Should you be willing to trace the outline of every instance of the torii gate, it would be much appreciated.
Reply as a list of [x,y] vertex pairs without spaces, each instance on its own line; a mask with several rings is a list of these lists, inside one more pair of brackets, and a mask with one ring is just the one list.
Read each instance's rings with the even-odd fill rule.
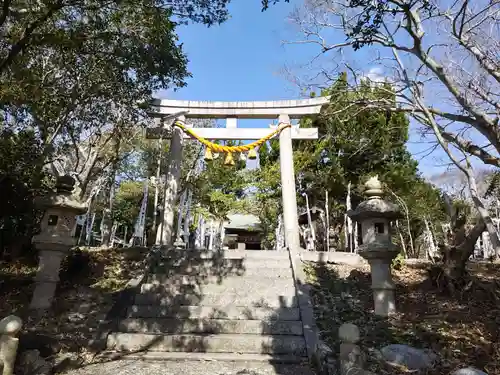
[[[237,128],[237,119],[278,119],[279,124],[290,124],[290,119],[298,119],[305,116],[319,113],[323,105],[329,103],[330,97],[320,97],[311,99],[295,100],[239,102],[199,101],[189,101],[157,99],[153,101],[150,115],[157,118],[168,117],[172,118],[189,128],[186,119],[199,118],[226,119],[226,128],[194,128],[196,134],[209,140],[255,140],[263,138],[270,133],[270,129],[260,128]],[[318,139],[318,132],[317,128],[301,128],[294,126],[285,128],[279,133],[280,153],[280,161],[285,239],[286,246],[295,251],[300,247],[294,166],[293,159],[292,139]],[[175,127],[148,129],[148,138],[171,138],[169,161],[164,193],[164,205],[163,216],[160,220],[161,224],[161,235],[160,244],[165,245],[171,245],[174,233],[174,206],[178,191],[181,168],[183,141],[192,138],[179,128]]]

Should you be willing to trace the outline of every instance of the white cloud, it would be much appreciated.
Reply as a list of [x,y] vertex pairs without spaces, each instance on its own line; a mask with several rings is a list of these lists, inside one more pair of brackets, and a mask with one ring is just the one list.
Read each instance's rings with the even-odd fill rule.
[[383,74],[383,69],[380,67],[373,67],[363,76],[371,82],[379,83],[383,83],[384,82],[386,78]]

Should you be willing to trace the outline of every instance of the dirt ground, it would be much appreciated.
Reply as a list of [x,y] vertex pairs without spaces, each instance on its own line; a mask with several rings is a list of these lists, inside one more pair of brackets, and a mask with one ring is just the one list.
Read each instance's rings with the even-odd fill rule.
[[[499,295],[500,265],[492,263],[469,264],[470,280],[468,286],[453,296],[438,292],[428,280],[426,266],[404,266],[399,270],[393,272],[396,285],[396,301],[398,313],[387,320],[376,317],[373,313],[373,301],[370,287],[371,281],[368,267],[356,268],[344,265],[320,265],[308,264],[307,269],[308,276],[315,286],[313,293],[317,322],[323,340],[338,352],[339,344],[337,337],[338,327],[343,323],[349,322],[358,325],[361,331],[361,345],[367,354],[374,348],[379,349],[388,344],[405,344],[420,348],[430,348],[438,354],[440,362],[428,375],[445,375],[456,369],[471,366],[482,370],[490,374],[500,374],[500,300]],[[391,373],[388,369],[382,369],[376,360],[368,361],[367,369],[379,374]],[[396,373],[401,374],[401,368]]]
[[126,258],[124,252],[113,249],[91,250],[85,248],[80,251],[72,252],[64,261],[60,275],[61,280],[51,310],[43,317],[34,317],[28,313],[28,308],[33,291],[34,285],[32,281],[37,269],[36,260],[23,259],[12,263],[0,262],[0,318],[12,314],[20,316],[24,321],[22,333],[26,339],[23,341],[31,345],[30,333],[37,333],[37,341],[45,339],[47,346],[57,345],[56,350],[62,353],[74,353],[82,363],[89,363],[92,355],[88,349],[89,340],[92,339],[100,320],[104,319],[118,292],[123,289],[129,280],[138,275],[142,268],[141,256],[130,259]]

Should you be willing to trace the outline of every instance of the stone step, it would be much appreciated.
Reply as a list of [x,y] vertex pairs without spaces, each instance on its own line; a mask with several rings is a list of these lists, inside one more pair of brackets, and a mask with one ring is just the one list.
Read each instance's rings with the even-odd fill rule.
[[209,285],[226,285],[224,286],[235,285],[245,283],[254,285],[257,287],[270,285],[282,285],[286,286],[290,285],[294,285],[294,281],[292,277],[278,277],[269,275],[267,276],[237,276],[231,275],[223,277],[211,276],[183,275],[173,274],[168,277],[162,275],[162,277],[156,277],[158,274],[152,274],[147,277],[146,283],[156,285],[194,285],[202,287]]
[[[172,359],[167,364],[164,360],[175,353],[164,353],[155,356],[156,360],[151,360],[148,353],[145,358],[140,357],[141,354],[131,354],[124,355],[120,353],[121,359],[114,360],[85,366],[65,372],[66,375],[87,375],[91,374],[106,375],[129,375],[133,374],[142,375],[238,375],[314,375],[314,373],[309,365],[305,363],[270,363],[263,360],[255,361],[235,360],[211,360],[212,353],[206,356],[210,359],[199,358],[201,359],[189,358],[195,353],[178,353],[186,355],[181,357]],[[230,356],[237,357],[235,353]],[[277,356],[269,356],[274,358]]]
[[185,259],[190,258],[194,259],[213,258],[221,258],[232,259],[241,258],[264,259],[289,259],[289,255],[287,251],[263,250],[226,250],[222,251],[218,250],[196,249],[176,249],[167,251],[160,256],[163,258],[183,258]]
[[174,277],[186,277],[195,278],[199,280],[207,279],[209,281],[214,281],[218,282],[223,279],[229,277],[241,277],[280,278],[293,279],[292,268],[268,268],[226,269],[208,268],[199,266],[179,267],[160,267],[154,266],[153,271],[148,278],[149,281],[155,281],[164,282],[168,279]]
[[[223,362],[237,366],[237,363],[245,362],[260,366],[264,364],[299,364],[308,365],[308,358],[294,355],[276,355],[262,354],[240,353],[210,353],[188,352],[157,352],[153,351],[124,353],[122,352],[104,351],[97,355],[97,359],[101,360],[112,361],[121,359],[134,360],[139,360],[151,362],[156,361],[174,361],[184,363],[195,361],[200,361],[208,364],[212,362]],[[169,363],[166,367],[170,367]],[[212,375],[212,372],[207,373]]]
[[150,292],[165,293],[169,295],[179,293],[210,294],[231,294],[235,293],[244,294],[255,294],[264,289],[268,295],[272,293],[276,295],[295,295],[295,286],[293,280],[268,278],[261,279],[257,278],[222,279],[220,283],[208,283],[204,284],[194,281],[183,280],[182,278],[174,278],[162,283],[155,282],[142,284],[140,289],[141,293]]
[[274,320],[270,321],[252,320],[205,319],[193,319],[145,318],[131,318],[120,321],[118,330],[119,332],[134,333],[176,334],[187,333],[216,334],[256,334],[273,335],[303,335],[302,323],[299,321],[284,321]]
[[198,267],[202,269],[212,269],[212,272],[217,272],[214,274],[223,274],[229,272],[244,271],[251,268],[263,269],[268,268],[291,268],[291,262],[287,259],[272,259],[242,258],[229,259],[221,258],[214,258],[198,259],[183,258],[179,259],[163,259],[158,261],[156,265],[151,268],[156,272],[171,268],[177,268],[179,273],[184,274],[183,269],[187,270],[193,267]]
[[119,351],[135,351],[139,350],[158,351],[193,352],[242,353],[265,354],[291,354],[304,357],[306,356],[306,346],[303,336],[271,335],[265,336],[261,335],[239,334],[197,335],[190,334],[182,335],[161,335],[137,333],[112,333],[107,336],[107,348]]
[[297,307],[297,299],[294,291],[288,294],[282,293],[268,293],[267,290],[265,290],[250,294],[246,293],[216,294],[188,294],[180,293],[173,295],[166,295],[162,293],[156,293],[152,292],[140,293],[135,296],[135,305],[176,306],[194,305],[211,306],[222,306],[231,305],[236,306],[259,307],[279,308],[288,307]]
[[159,318],[198,319],[209,319],[252,320],[270,320],[295,321],[300,319],[299,308],[253,308],[230,305],[224,306],[180,306],[176,305],[170,306],[153,306],[133,305],[128,308],[127,315],[128,318]]

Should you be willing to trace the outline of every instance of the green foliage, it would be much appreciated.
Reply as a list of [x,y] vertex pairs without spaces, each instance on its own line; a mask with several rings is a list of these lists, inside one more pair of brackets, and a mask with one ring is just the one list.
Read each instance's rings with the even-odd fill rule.
[[275,238],[275,230],[278,220],[278,216],[282,210],[281,189],[281,177],[279,164],[276,160],[276,151],[279,156],[279,143],[275,141],[270,141],[271,147],[260,147],[259,154],[260,169],[253,171],[253,178],[255,186],[257,190],[253,197],[251,208],[251,213],[259,217],[264,237],[263,246],[266,248],[272,248]]
[[245,199],[246,190],[249,185],[249,180],[245,169],[245,162],[239,160],[235,154],[235,166],[224,166],[224,155],[220,154],[218,158],[206,163],[205,168],[192,184],[195,200],[208,210],[209,214],[219,218],[224,218],[231,212],[244,211],[248,205]]
[[[416,174],[417,164],[406,149],[405,144],[407,140],[409,123],[403,114],[392,115],[384,111],[370,110],[362,110],[355,108],[343,117],[337,115],[344,105],[359,96],[370,96],[391,99],[389,93],[391,88],[388,84],[381,88],[373,88],[367,85],[361,86],[357,92],[350,93],[345,90],[346,79],[343,75],[336,84],[324,94],[332,96],[332,101],[317,119],[312,121],[308,119],[304,120],[304,126],[311,127],[318,127],[321,137],[319,143],[302,141],[298,144],[297,169],[306,171],[303,175],[303,185],[309,192],[314,191],[321,194],[327,185],[332,198],[345,195],[346,187],[349,181],[356,186],[369,175],[378,174],[383,181],[390,182],[397,179],[402,184],[406,183]],[[353,201],[359,201],[360,196],[355,196]]]
[[500,196],[500,172],[496,170],[493,170],[488,176],[487,174],[486,180],[487,186],[486,191],[484,195],[485,198],[489,198],[494,197],[499,200]]
[[[317,117],[301,119],[301,127],[316,127],[319,131],[319,140],[314,142],[305,140],[294,142],[294,160],[299,195],[298,199],[299,207],[305,208],[305,202],[301,193],[307,192],[311,206],[325,207],[325,191],[329,194],[329,212],[333,218],[330,224],[343,226],[348,183],[352,184],[351,200],[353,207],[366,198],[362,195],[363,185],[367,178],[376,174],[387,185],[388,199],[396,199],[389,192],[393,192],[405,202],[409,209],[413,228],[418,232],[422,231],[424,218],[439,219],[444,211],[440,192],[418,175],[417,164],[405,146],[408,139],[409,122],[403,113],[395,114],[382,110],[368,109],[353,106],[346,111],[345,106],[359,98],[385,99],[395,101],[390,84],[372,87],[366,82],[353,92],[347,90],[347,76],[343,73],[333,86],[321,94],[331,96],[331,101]],[[262,203],[259,207],[280,205],[279,143],[275,141],[260,150],[261,170],[256,173],[258,190],[257,199]],[[276,225],[275,213],[260,209],[261,222],[271,224],[270,234]]]
[[41,169],[37,167],[39,160],[42,156],[42,148],[33,131],[23,131],[15,133],[5,129],[0,131],[0,194],[2,198],[0,213],[0,250],[15,245],[17,240],[23,236],[30,236],[38,222],[39,216],[33,204],[34,196],[45,193],[50,186],[50,181]]
[[[261,0],[262,8],[263,11],[267,10],[269,7],[269,5],[273,5],[279,2],[281,0]],[[288,0],[284,0],[284,2],[288,3],[290,1]]]
[[[129,228],[133,228],[138,217],[144,194],[144,182],[128,181],[122,181],[119,186],[115,196],[112,215],[113,215],[113,219],[126,226]],[[150,186],[150,191],[148,195],[148,199],[146,223],[146,228],[150,227],[152,223],[154,212],[154,194],[152,194],[152,189]]]
[[[2,228],[9,228],[9,234],[21,230],[21,218],[10,220],[9,211],[30,218],[29,198],[43,182],[42,169],[51,160],[61,161],[64,172],[76,172],[81,196],[86,197],[90,188],[99,178],[108,175],[112,181],[116,175],[134,180],[143,178],[142,165],[138,162],[141,152],[134,151],[144,146],[136,141],[141,128],[150,122],[144,110],[149,107],[153,92],[162,89],[183,87],[188,76],[187,61],[175,31],[177,24],[193,22],[209,25],[221,23],[228,18],[227,0],[174,0],[167,3],[153,0],[125,1],[68,0],[62,1],[34,2],[30,1],[6,2],[0,20],[0,129],[3,133],[0,150],[2,191],[11,196],[2,216]],[[136,202],[142,192],[125,185],[119,195],[117,217],[129,225],[133,223],[134,208],[131,202]],[[153,154],[147,161],[156,160]]]
[[[111,1],[104,4],[91,0],[48,3],[40,7],[30,6],[22,17],[15,6],[7,17],[4,32],[4,42],[0,51],[0,72],[2,79],[2,103],[8,103],[16,109],[23,108],[42,116],[38,121],[46,121],[69,102],[79,107],[93,105],[94,112],[99,112],[100,107],[112,110],[106,99],[136,107],[136,100],[148,100],[153,90],[173,86],[183,86],[186,74],[186,60],[179,45],[174,30],[176,25],[171,19],[172,11],[150,1]],[[35,28],[30,35],[21,39],[21,31],[30,26],[34,20]],[[84,120],[80,116],[93,114],[89,113],[79,113],[77,119]],[[23,42],[22,55],[16,47]]]
[[396,270],[401,270],[404,264],[404,255],[401,253],[399,253],[392,261],[391,265],[391,269]]

